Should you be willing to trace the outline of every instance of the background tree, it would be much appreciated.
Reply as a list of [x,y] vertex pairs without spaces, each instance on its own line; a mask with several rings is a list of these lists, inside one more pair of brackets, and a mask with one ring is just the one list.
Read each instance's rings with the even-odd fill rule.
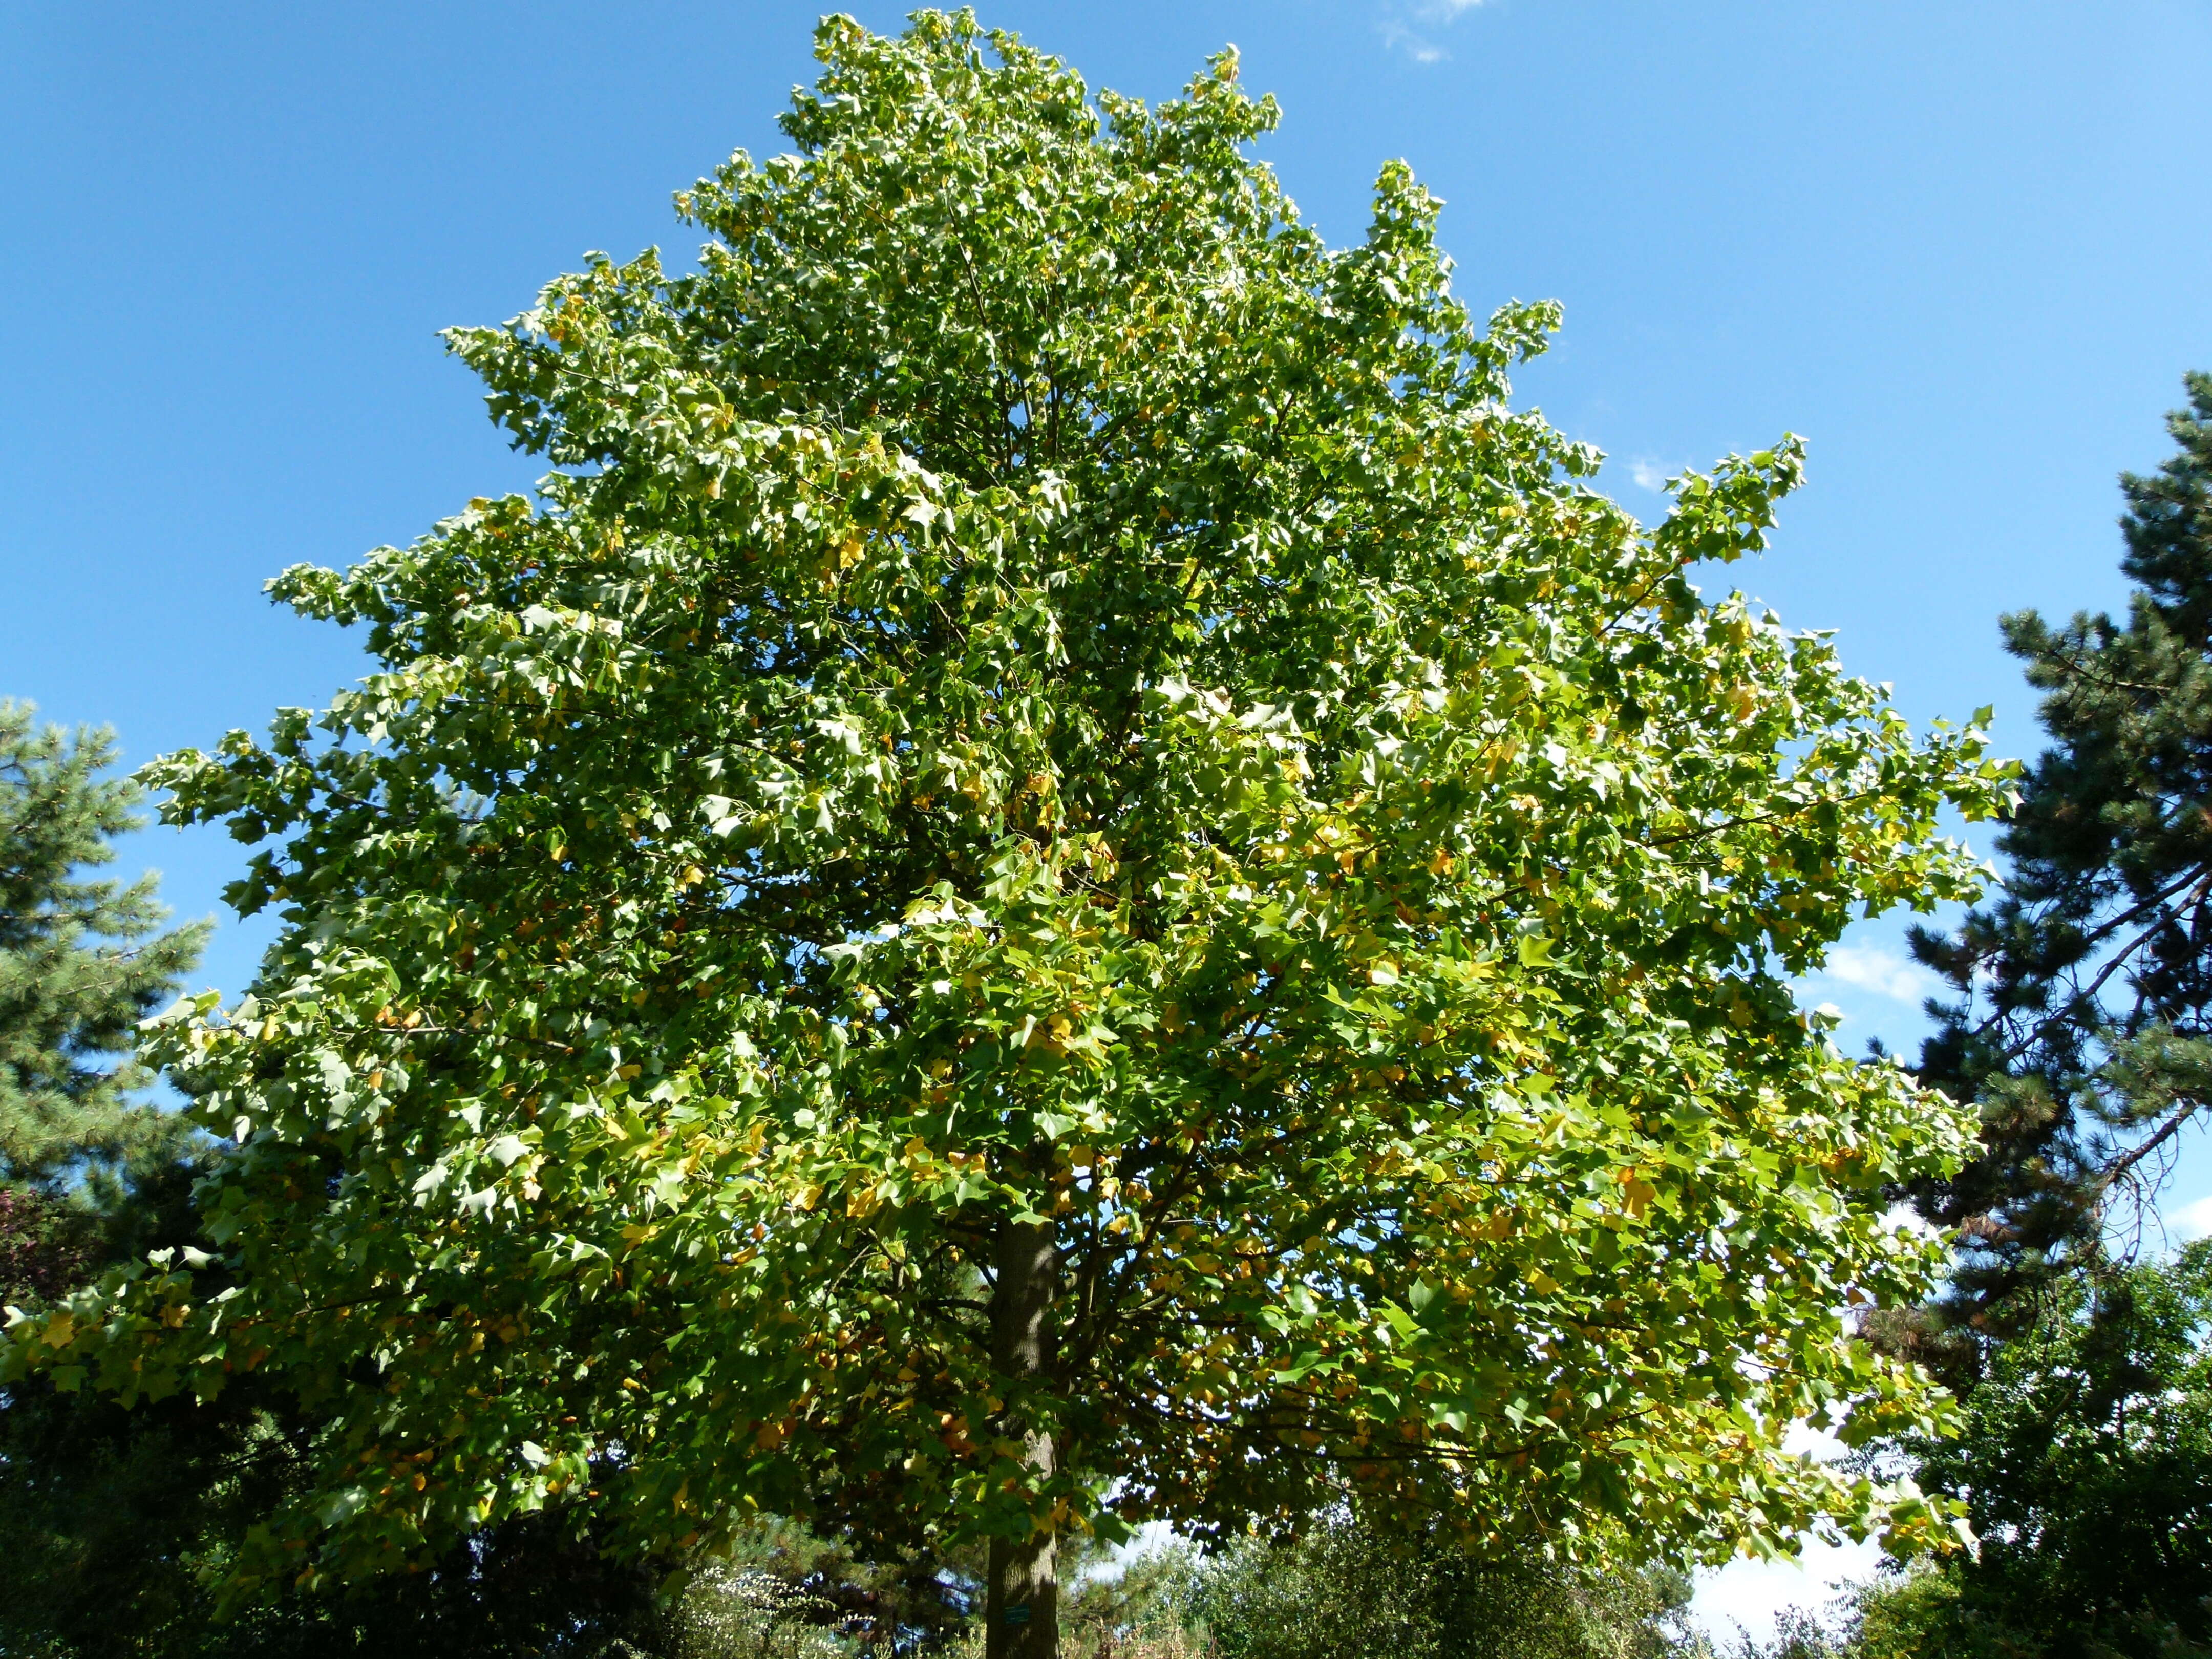
[[44,1194],[33,1191],[0,1188],[0,1305],[33,1304],[51,1300],[82,1284],[98,1255],[82,1215],[66,1210]]
[[2137,586],[2124,624],[2098,613],[2055,629],[2033,611],[2002,618],[2004,641],[2045,695],[2039,718],[2054,741],[2032,769],[1997,844],[2010,866],[2002,898],[1970,914],[1954,934],[1916,931],[1914,954],[1948,979],[1959,1000],[1931,1006],[1940,1029],[1923,1046],[1919,1076],[1981,1111],[1979,1152],[1957,1175],[1914,1188],[1923,1214],[1960,1234],[1964,1253],[1936,1317],[1954,1372],[1971,1376],[1984,1340],[2021,1328],[2034,1304],[2020,1296],[2055,1270],[2098,1261],[2115,1198],[2144,1196],[2212,1088],[2212,376],[2190,375],[2188,407],[2167,418],[2179,450],[2154,476],[2123,475],[2124,572]]
[[[85,874],[115,859],[112,838],[143,827],[140,785],[108,774],[116,753],[112,732],[81,728],[73,735],[37,722],[32,704],[0,699],[0,1305],[48,1306],[108,1263],[151,1243],[137,1188],[149,1182],[181,1198],[179,1168],[191,1127],[137,1097],[152,1076],[134,1056],[137,1022],[174,998],[204,943],[206,923],[164,933],[152,873],[127,886]],[[39,1381],[0,1390],[0,1626],[23,1651],[40,1650],[19,1620],[69,1581],[43,1576],[55,1566],[52,1528],[21,1525],[36,1505],[32,1492],[66,1485],[86,1470],[63,1467],[46,1454],[53,1425],[83,1414]]]
[[1197,1571],[1190,1603],[1212,1652],[1228,1659],[1361,1659],[1385,1652],[1408,1659],[1662,1659],[1687,1645],[1680,1619],[1690,1593],[1687,1580],[1663,1571],[1592,1567],[1473,1554],[1443,1527],[1381,1526],[1339,1516],[1291,1540],[1246,1542]]
[[180,1125],[131,1097],[151,1079],[132,1054],[138,1022],[175,997],[181,981],[197,962],[210,924],[198,923],[164,933],[152,872],[127,886],[80,873],[113,860],[112,837],[143,827],[141,787],[131,777],[102,777],[115,760],[112,732],[82,728],[72,737],[36,723],[31,704],[0,699],[0,1187],[52,1196],[89,1171],[171,1146]]
[[2105,1655],[2185,1656],[2212,1651],[2212,1240],[2191,1244],[2171,1262],[2137,1264],[2092,1285],[2078,1278],[2054,1285],[2049,1317],[1995,1351],[1988,1374],[1965,1404],[1958,1438],[1910,1444],[1922,1480],[1967,1497],[1980,1554],[1880,1582],[1859,1601],[1850,1651],[1866,1659],[1990,1659],[2019,1654],[2080,1659]]
[[971,21],[923,12],[897,40],[825,21],[823,80],[784,118],[796,155],[732,161],[678,202],[712,235],[696,273],[596,260],[510,325],[453,336],[517,438],[553,461],[540,501],[479,501],[413,547],[274,584],[305,614],[367,624],[379,667],[359,690],[155,768],[179,817],[275,839],[234,895],[287,921],[250,999],[169,1023],[159,1048],[230,1150],[203,1188],[206,1255],[175,1252],[14,1328],[8,1361],[134,1396],[266,1378],[329,1428],[309,1486],[238,1571],[292,1583],[392,1568],[477,1527],[560,1503],[601,1515],[640,1551],[713,1542],[759,1504],[878,1545],[988,1538],[991,1652],[1054,1651],[1058,1534],[1166,1516],[1202,1531],[1360,1498],[1575,1553],[1603,1510],[1692,1551],[1783,1540],[1823,1515],[1924,1539],[1939,1516],[1782,1453],[1789,1423],[1850,1402],[1853,1435],[1923,1419],[1929,1403],[1911,1370],[1839,1340],[1844,1299],[1922,1294],[1938,1253],[1880,1218],[1883,1188],[1948,1168],[1965,1125],[1896,1069],[1845,1062],[1789,994],[1855,910],[1972,893],[1977,866],[1934,830],[1942,805],[1990,811],[2005,783],[1972,731],[1921,742],[1824,644],[1692,587],[1686,567],[1759,547],[1801,465],[1795,441],[1676,482],[1674,510],[1649,531],[1583,482],[1600,459],[1506,405],[1506,368],[1542,344],[1553,308],[1511,305],[1480,326],[1449,293],[1431,197],[1390,165],[1364,243],[1328,251],[1248,152],[1276,110],[1239,92],[1231,56],[1153,112]]
[[303,1489],[320,1431],[263,1390],[243,1387],[208,1405],[182,1395],[126,1413],[108,1398],[50,1392],[42,1383],[11,1385],[0,1419],[0,1651],[63,1659],[319,1659],[343,1654],[428,1659],[462,1653],[494,1659],[613,1654],[612,1642],[629,1640],[635,1652],[675,1659],[673,1623],[656,1601],[666,1564],[611,1558],[571,1515],[523,1516],[478,1530],[407,1573],[333,1594],[290,1585],[249,1606],[225,1607],[219,1583],[245,1539]]
[[[477,1529],[414,1571],[328,1595],[295,1585],[250,1607],[224,1607],[221,1582],[245,1539],[309,1487],[317,1446],[327,1430],[256,1377],[204,1403],[182,1395],[126,1411],[109,1397],[58,1390],[36,1376],[0,1386],[0,1652],[69,1659],[316,1659],[356,1652],[391,1659],[444,1659],[444,1656],[641,1655],[655,1659],[720,1659],[724,1650],[686,1638],[691,1625],[760,1624],[759,1615],[721,1607],[705,1586],[695,1606],[671,1616],[657,1599],[669,1562],[611,1559],[578,1514],[522,1516]],[[107,1183],[97,1206],[47,1211],[64,1249],[49,1245],[37,1262],[44,1281],[17,1284],[15,1294],[49,1301],[106,1264],[207,1242],[187,1201],[195,1167],[176,1161],[136,1169],[130,1180]]]

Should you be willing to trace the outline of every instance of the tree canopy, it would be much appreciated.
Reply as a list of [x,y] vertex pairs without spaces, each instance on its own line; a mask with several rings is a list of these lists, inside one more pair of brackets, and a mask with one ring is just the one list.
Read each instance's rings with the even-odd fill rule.
[[1844,1060],[1789,991],[1856,911],[1972,896],[1978,867],[1936,820],[1995,811],[2008,776],[1971,726],[1918,738],[1826,642],[1692,586],[1689,567],[1759,550],[1802,465],[1796,441],[1678,479],[1665,521],[1646,528],[1588,483],[1601,458],[1507,404],[1509,367],[1542,348],[1554,308],[1513,303],[1478,324],[1450,290],[1433,198],[1391,163],[1363,241],[1328,249],[1249,151],[1278,116],[1223,58],[1153,110],[971,20],[925,11],[896,39],[825,21],[822,79],[783,118],[793,155],[732,161],[677,200],[708,240],[696,270],[595,257],[509,325],[452,334],[508,429],[553,465],[538,499],[480,500],[413,545],[271,584],[302,614],[366,627],[377,667],[358,689],[152,768],[173,817],[264,842],[234,902],[285,922],[246,1000],[180,1007],[155,1044],[228,1151],[201,1190],[209,1255],[171,1252],[13,1328],[8,1361],[136,1396],[260,1376],[330,1425],[313,1480],[240,1571],[309,1583],[393,1566],[476,1525],[558,1502],[592,1506],[639,1548],[713,1540],[758,1504],[876,1540],[991,1538],[993,1644],[1048,1652],[1054,1533],[1165,1517],[1199,1530],[1297,1515],[1348,1491],[1573,1553],[1608,1515],[1691,1552],[1777,1544],[1817,1516],[1924,1538],[1936,1510],[1784,1453],[1790,1423],[1847,1406],[1854,1437],[1927,1421],[1935,1402],[1916,1370],[1843,1339],[1840,1307],[1923,1295],[1941,1250],[1882,1218],[1885,1189],[1951,1168],[1970,1124],[1898,1068]]

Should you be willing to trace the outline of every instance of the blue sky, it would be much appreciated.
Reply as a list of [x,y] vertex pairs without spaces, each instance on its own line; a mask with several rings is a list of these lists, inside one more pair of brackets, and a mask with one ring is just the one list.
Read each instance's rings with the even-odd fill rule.
[[[1746,0],[1182,0],[1008,3],[982,14],[1069,58],[1094,84],[1163,98],[1225,41],[1286,113],[1264,154],[1332,241],[1357,237],[1378,164],[1401,155],[1448,202],[1443,231],[1471,302],[1556,296],[1568,321],[1553,355],[1522,373],[1518,395],[1611,455],[1604,482],[1643,517],[1657,516],[1662,474],[1797,430],[1811,441],[1811,476],[1765,559],[1723,574],[1802,627],[1834,628],[1855,670],[1888,683],[1914,721],[1995,704],[2001,744],[2033,751],[2032,702],[1995,640],[1999,611],[2112,606],[2118,599],[2116,471],[2156,465],[2183,370],[2212,364],[2212,170],[2202,167],[2203,88],[2212,83],[2212,8],[2203,0],[1771,5]],[[738,145],[769,152],[787,88],[811,76],[811,6],[767,3],[122,5],[0,3],[0,694],[32,697],[54,719],[112,722],[133,761],[264,722],[277,704],[315,703],[362,670],[352,640],[270,610],[258,585],[290,562],[345,562],[375,543],[410,539],[472,495],[526,487],[539,469],[507,449],[434,331],[507,317],[586,250],[693,252],[667,198]],[[1845,1037],[1912,1041],[1918,989],[1879,923],[1810,992],[1846,1010]],[[219,836],[156,831],[137,844],[182,915],[210,913],[241,852]],[[265,936],[226,925],[203,977],[234,994]],[[2212,1157],[2192,1151],[2173,1202],[2212,1199]],[[855,7],[872,27],[896,27],[896,7]]]
[[[1358,236],[1378,163],[1401,155],[1448,201],[1443,231],[1472,302],[1557,296],[1568,320],[1553,353],[1523,373],[1519,395],[1613,456],[1605,482],[1646,517],[1661,512],[1660,476],[1796,429],[1812,441],[1811,478],[1765,560],[1723,572],[1796,625],[1836,628],[1852,667],[1887,682],[1915,720],[1995,703],[2002,742],[2032,749],[2031,702],[1994,640],[2000,609],[2110,605],[2118,599],[2115,471],[2155,464],[2183,368],[2212,362],[2212,181],[2191,161],[2212,43],[2212,8],[2197,4],[1796,7],[1511,0],[1274,0],[1253,3],[1003,4],[989,13],[1115,88],[1162,97],[1225,40],[1286,110],[1267,152],[1309,216],[1336,241]],[[667,198],[738,144],[770,150],[787,88],[811,74],[810,8],[781,4],[175,7],[0,6],[0,317],[1,693],[33,697],[55,719],[112,721],[135,759],[263,721],[276,704],[316,702],[362,667],[351,640],[270,610],[258,584],[289,562],[344,562],[375,543],[408,539],[474,495],[527,486],[539,469],[507,448],[434,330],[508,316],[586,249],[692,251]],[[1912,1018],[1878,931],[1827,988],[1861,1027],[1907,1036]],[[238,854],[220,836],[147,840],[181,912],[206,912]],[[258,941],[234,930],[206,969],[228,991],[244,982]]]

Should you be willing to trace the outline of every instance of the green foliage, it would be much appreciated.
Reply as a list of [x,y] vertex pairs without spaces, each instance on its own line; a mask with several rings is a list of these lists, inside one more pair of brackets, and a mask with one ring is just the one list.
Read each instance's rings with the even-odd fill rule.
[[[1724,1644],[1717,1652],[1727,1659],[1842,1659],[1843,1645],[1818,1613],[1802,1607],[1784,1608],[1777,1617],[1773,1635],[1762,1642],[1738,1626],[1737,1640],[1732,1648]],[[1715,1659],[1716,1650],[1702,1638],[1698,1638],[1684,1651],[1696,1659]]]
[[1966,1616],[1960,1607],[1961,1574],[1923,1561],[1902,1572],[1863,1585],[1852,1598],[1850,1659],[2018,1659],[2021,1648]]
[[98,1256],[88,1217],[42,1193],[0,1187],[0,1306],[46,1302],[82,1282]]
[[793,1585],[788,1579],[763,1569],[736,1565],[719,1559],[705,1564],[685,1587],[672,1618],[669,1633],[651,1650],[626,1644],[623,1659],[847,1659],[854,1649],[836,1629],[836,1605],[827,1597]]
[[2053,742],[2028,775],[1999,845],[2011,864],[2002,900],[1970,915],[1954,936],[1918,933],[1915,953],[1945,975],[1959,994],[1922,1054],[1921,1077],[1982,1109],[1981,1150],[1958,1176],[1916,1188],[1923,1213],[1960,1233],[1966,1253],[1944,1307],[1936,1346],[1967,1344],[1951,1366],[1968,1376],[1978,1361],[1971,1333],[2002,1337],[2034,1305],[2016,1294],[2055,1269],[2097,1259],[2115,1195],[2148,1192],[2176,1135],[2212,1091],[2212,375],[2188,376],[2189,406],[2167,419],[2179,451],[2154,476],[2123,476],[2124,572],[2137,586],[2124,622],[2087,613],[2056,628],[2031,611],[2003,618],[2004,641],[2045,695],[2039,715]]
[[[1856,911],[1972,895],[1978,869],[1935,822],[1994,810],[2007,780],[1972,729],[1915,737],[1826,644],[1692,586],[1688,566],[1761,547],[1802,463],[1796,441],[1677,481],[1668,519],[1648,529],[1585,483],[1601,459],[1506,404],[1508,366],[1540,348],[1554,310],[1513,304],[1480,325],[1449,293],[1432,198],[1392,163],[1364,242],[1327,249],[1249,151],[1276,118],[1224,56],[1158,111],[1113,95],[967,17],[924,13],[896,40],[825,21],[823,80],[785,118],[796,155],[732,161],[678,201],[710,238],[696,272],[596,259],[507,327],[454,333],[501,421],[556,466],[538,501],[479,501],[413,546],[272,584],[303,614],[366,625],[378,668],[358,690],[151,768],[177,818],[274,839],[234,896],[285,923],[249,1000],[170,1020],[155,1043],[228,1150],[202,1188],[205,1237],[11,1328],[7,1364],[136,1398],[265,1385],[319,1424],[311,1479],[238,1565],[242,1587],[393,1569],[484,1526],[573,1504],[641,1552],[715,1543],[764,1506],[882,1548],[1176,1519],[1201,1531],[1310,1512],[1344,1494],[1576,1553],[1609,1511],[1653,1544],[1708,1553],[1785,1538],[1823,1513],[1911,1546],[1942,1528],[1929,1505],[1783,1454],[1788,1424],[1850,1403],[1854,1435],[1928,1422],[1936,1405],[1912,1370],[1842,1340],[1835,1311],[1851,1294],[1922,1295],[1941,1252],[1880,1218],[1885,1188],[1949,1169],[1966,1125],[1895,1068],[1847,1063],[1789,993]],[[1034,1328],[1010,1346],[999,1266],[1009,1241],[1042,1243]]]
[[1199,1553],[1183,1542],[1176,1541],[1128,1552],[1112,1560],[1108,1551],[1078,1552],[1073,1586],[1065,1589],[1060,1623],[1063,1646],[1082,1656],[1121,1651],[1171,1659],[1176,1654],[1195,1654],[1206,1649],[1196,1603],[1204,1565]]
[[101,778],[115,755],[112,732],[37,726],[31,705],[0,699],[0,1186],[54,1194],[94,1169],[155,1154],[173,1144],[175,1126],[162,1115],[135,1106],[130,1095],[151,1079],[131,1055],[137,1023],[170,999],[197,960],[208,929],[204,922],[164,933],[152,873],[127,886],[79,873],[113,860],[111,838],[141,827],[142,787],[130,778]]
[[204,1578],[222,1571],[238,1538],[288,1486],[299,1449],[269,1418],[228,1412],[216,1419],[183,1401],[122,1421],[58,1397],[10,1404],[9,1413],[43,1417],[46,1426],[10,1425],[9,1458],[40,1460],[35,1486],[14,1462],[0,1489],[0,1542],[8,1548],[9,1592],[0,1612],[0,1650],[85,1659],[125,1654],[172,1659],[316,1659],[329,1654],[520,1656],[595,1653],[612,1632],[652,1633],[659,1628],[651,1574],[605,1562],[595,1549],[537,1518],[474,1539],[416,1576],[386,1581],[353,1596],[283,1595],[225,1619]]
[[1980,1554],[1878,1584],[1860,1607],[1853,1652],[1868,1659],[2100,1658],[2106,1655],[2176,1656],[2212,1652],[2212,1240],[2191,1245],[2171,1264],[2143,1264],[2098,1280],[2093,1297],[2077,1282],[2058,1289],[2044,1320],[1996,1351],[1988,1375],[1963,1407],[1958,1438],[1911,1446],[1922,1480],[1966,1496]]
[[[37,1377],[0,1390],[0,1653],[55,1659],[313,1659],[349,1652],[389,1656],[589,1654],[617,1636],[665,1642],[667,1624],[655,1603],[656,1574],[641,1565],[607,1561],[592,1540],[542,1515],[480,1531],[421,1571],[342,1596],[284,1594],[232,1620],[221,1617],[216,1587],[245,1538],[305,1486],[321,1428],[283,1411],[284,1401],[252,1382],[204,1405],[181,1395],[129,1411],[90,1393],[63,1394]],[[186,1196],[192,1170],[175,1164],[144,1171],[96,1213],[47,1204],[48,1220],[68,1224],[69,1260],[42,1263],[64,1281],[101,1259],[196,1237]],[[41,1294],[66,1291],[67,1282],[47,1283]]]
[[969,1553],[955,1559],[911,1553],[874,1561],[860,1557],[845,1541],[823,1538],[783,1517],[761,1516],[738,1529],[723,1554],[692,1558],[678,1620],[690,1644],[738,1644],[800,1626],[815,1634],[791,1638],[803,1643],[840,1642],[884,1655],[941,1649],[963,1631],[981,1598],[981,1562]]
[[1446,1536],[1398,1536],[1346,1520],[1319,1527],[1291,1543],[1246,1543],[1204,1571],[1194,1607],[1220,1659],[1360,1659],[1383,1653],[1406,1659],[1662,1659],[1678,1644],[1674,1617],[1687,1601],[1687,1584],[1669,1574],[1471,1557]]

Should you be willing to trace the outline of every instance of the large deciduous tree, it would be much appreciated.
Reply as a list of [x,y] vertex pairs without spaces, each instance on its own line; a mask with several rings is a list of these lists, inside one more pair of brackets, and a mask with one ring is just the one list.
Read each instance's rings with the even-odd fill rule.
[[1980,1109],[1977,1155],[1954,1176],[1916,1189],[1923,1213],[1961,1234],[1967,1252],[1937,1311],[1934,1353],[1971,1377],[1990,1340],[2018,1331],[2035,1313],[2034,1291],[2053,1274],[2102,1261],[2118,1200],[2148,1197],[2183,1133],[2212,1097],[2212,375],[2187,379],[2189,406],[2167,418],[2178,450],[2154,475],[2123,475],[2123,572],[2137,585],[2124,622],[2087,612],[2058,627],[2031,611],[2002,618],[2003,641],[2044,696],[2040,719],[2053,741],[2025,778],[2019,805],[1997,842],[2010,866],[2000,901],[1969,915],[1954,933],[1916,932],[1915,953],[1946,976],[1956,994],[1921,1055],[1921,1077]]
[[1923,1419],[1931,1401],[1911,1370],[1842,1340],[1838,1308],[1923,1291],[1933,1248],[1881,1223],[1881,1191],[1955,1160],[1966,1125],[1897,1068],[1844,1061],[1789,994],[1853,911],[1969,893],[1976,866],[1934,829],[1942,805],[1990,811],[2005,781],[1971,729],[1919,741],[1825,642],[1691,586],[1689,566],[1759,548],[1801,463],[1795,442],[1678,480],[1667,520],[1647,530],[1585,483],[1601,459],[1506,404],[1508,366],[1543,344],[1553,308],[1511,304],[1480,326],[1449,292],[1432,198],[1389,165],[1364,242],[1328,250],[1249,153],[1277,111],[1242,94],[1231,55],[1153,111],[961,16],[921,13],[897,40],[826,21],[823,76],[783,120],[794,155],[732,161],[678,201],[710,239],[696,271],[595,259],[508,325],[452,336],[515,437],[554,465],[538,500],[478,501],[413,547],[273,584],[301,612],[368,627],[378,671],[330,706],[156,767],[177,817],[270,838],[235,897],[286,922],[246,1001],[181,1011],[159,1047],[231,1151],[202,1191],[219,1265],[169,1255],[15,1329],[13,1359],[134,1393],[267,1374],[331,1424],[313,1491],[271,1529],[260,1571],[307,1580],[391,1566],[475,1524],[557,1501],[598,1506],[641,1548],[714,1536],[758,1504],[874,1538],[989,1539],[992,1652],[1054,1652],[1055,1536],[1160,1516],[1200,1528],[1302,1511],[1346,1490],[1573,1550],[1599,1510],[1692,1550],[1774,1540],[1823,1515],[1911,1537],[1942,1517],[1782,1452],[1790,1422],[1850,1401],[1855,1434]]

